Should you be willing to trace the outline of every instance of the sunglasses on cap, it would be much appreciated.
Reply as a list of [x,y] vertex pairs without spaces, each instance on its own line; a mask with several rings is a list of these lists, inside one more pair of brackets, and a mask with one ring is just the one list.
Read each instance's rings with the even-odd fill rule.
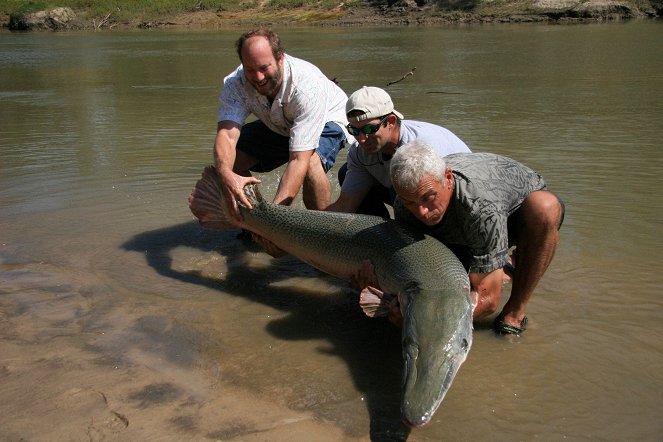
[[361,132],[366,135],[370,135],[376,133],[384,123],[389,116],[388,114],[381,119],[380,123],[371,124],[367,124],[359,128],[355,127],[350,124],[346,126],[349,133],[354,136],[358,136]]

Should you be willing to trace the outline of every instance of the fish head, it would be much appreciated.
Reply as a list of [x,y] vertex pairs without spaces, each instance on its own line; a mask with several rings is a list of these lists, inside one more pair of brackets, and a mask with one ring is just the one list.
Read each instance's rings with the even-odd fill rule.
[[421,427],[429,422],[449,389],[458,370],[466,358],[472,343],[472,306],[467,292],[455,290],[422,290],[409,296],[403,317],[402,346],[404,360],[403,393],[401,405],[402,418],[405,424],[411,427]]

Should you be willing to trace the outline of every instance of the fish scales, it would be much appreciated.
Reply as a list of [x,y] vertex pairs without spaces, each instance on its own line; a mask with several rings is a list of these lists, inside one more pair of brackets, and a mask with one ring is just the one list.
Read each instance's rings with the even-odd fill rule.
[[461,287],[466,287],[467,275],[462,266],[458,266],[457,259],[442,243],[426,236],[416,230],[387,219],[367,215],[314,211],[271,204],[263,200],[259,201],[253,200],[253,209],[241,208],[244,219],[242,227],[264,236],[284,250],[327,273],[347,280],[355,273],[365,259],[372,259],[382,289],[395,293],[401,290],[405,284],[414,283],[422,287],[453,283]]
[[380,287],[384,292],[397,295],[403,317],[402,344],[404,363],[403,390],[401,409],[404,422],[414,428],[427,424],[445,396],[460,366],[464,362],[472,342],[472,305],[469,294],[469,281],[467,273],[454,254],[440,242],[413,227],[394,220],[365,215],[308,210],[273,204],[264,200],[255,185],[246,186],[244,190],[252,209],[239,205],[243,221],[233,220],[228,213],[216,170],[211,166],[206,168],[189,198],[189,206],[201,225],[208,228],[221,228],[240,227],[264,237],[283,250],[324,272],[343,279],[350,279],[367,259],[372,261]]

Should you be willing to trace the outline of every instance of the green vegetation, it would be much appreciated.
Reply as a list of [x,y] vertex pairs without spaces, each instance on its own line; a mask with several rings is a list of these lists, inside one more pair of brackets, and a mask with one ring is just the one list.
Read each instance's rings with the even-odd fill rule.
[[18,13],[22,14],[29,13],[45,9],[49,7],[49,1],[32,1],[10,0],[5,0],[0,3],[0,11],[7,14],[12,13]]
[[309,7],[319,9],[325,9],[332,8],[338,5],[339,1],[333,0],[267,0],[261,2],[254,0],[27,0],[0,0],[0,13],[9,14],[17,13],[24,14],[59,7],[69,7],[78,12],[86,12],[87,16],[104,15],[112,11],[114,15],[121,17],[154,16],[184,12],[207,11],[239,11],[257,7],[259,3],[266,9],[283,9]]
[[117,19],[128,19],[138,17],[148,17],[180,12],[191,12],[197,10],[223,10],[230,4],[238,4],[233,0],[28,0],[0,0],[0,12],[7,14],[17,13],[22,14],[59,7],[69,7],[78,12],[84,12],[89,16],[104,16],[111,12]]
[[[104,17],[111,13],[113,21],[125,22],[141,20],[149,21],[161,16],[172,14],[185,13],[200,11],[223,12],[238,12],[259,9],[264,13],[297,9],[303,9],[316,10],[323,18],[327,15],[322,11],[327,11],[337,7],[342,0],[27,0],[0,0],[0,15],[25,14],[60,7],[69,7],[77,13],[89,18],[98,17]],[[346,6],[357,6],[362,0],[351,0],[344,2]]]
[[[393,0],[0,0],[0,18],[6,19],[12,16],[24,16],[31,13],[61,7],[70,7],[84,27],[111,28],[118,25],[128,27],[149,27],[177,23],[187,23],[192,26],[216,23],[223,19],[239,22],[296,23],[310,23],[324,21],[332,21],[342,18],[347,22],[349,11],[353,12],[354,23],[364,24],[413,23],[430,23],[435,20],[446,22],[511,21],[534,21],[555,20],[564,18],[597,20],[661,16],[663,9],[663,0],[579,0],[571,3],[563,0],[546,0],[547,7],[535,6],[534,0],[418,0],[427,6],[419,9],[412,0],[396,1],[393,7],[386,7]],[[176,19],[180,14],[186,15],[187,19]]]

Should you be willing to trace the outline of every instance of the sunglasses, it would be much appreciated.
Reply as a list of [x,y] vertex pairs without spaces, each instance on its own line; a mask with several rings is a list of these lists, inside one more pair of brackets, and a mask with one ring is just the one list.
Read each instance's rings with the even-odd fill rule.
[[366,135],[370,135],[376,133],[384,123],[389,116],[389,115],[383,117],[379,123],[373,124],[367,124],[360,128],[355,127],[349,124],[346,126],[349,133],[354,136],[358,136],[361,132]]

